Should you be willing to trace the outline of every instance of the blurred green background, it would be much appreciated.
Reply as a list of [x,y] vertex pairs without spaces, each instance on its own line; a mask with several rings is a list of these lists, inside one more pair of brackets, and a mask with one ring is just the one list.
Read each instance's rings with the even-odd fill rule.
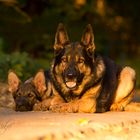
[[24,80],[28,78],[33,75],[41,68],[47,69],[50,65],[53,57],[53,49],[54,37],[58,23],[62,21],[65,25],[72,41],[76,40],[80,41],[81,35],[85,26],[89,23],[93,26],[94,31],[96,48],[101,54],[106,55],[115,60],[117,64],[124,65],[130,65],[136,70],[137,74],[137,88],[140,88],[140,62],[139,58],[140,52],[140,1],[136,0],[132,1],[128,0],[0,0],[0,81],[5,81],[7,78],[7,74],[9,69],[14,69],[20,78]]

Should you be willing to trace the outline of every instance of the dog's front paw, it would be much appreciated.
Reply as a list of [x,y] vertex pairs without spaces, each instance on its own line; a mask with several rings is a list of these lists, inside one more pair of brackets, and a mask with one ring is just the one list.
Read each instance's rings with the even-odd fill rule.
[[67,103],[60,103],[62,104],[51,105],[49,109],[50,110],[53,112],[57,112],[66,113],[70,113],[74,112],[73,108],[72,108],[71,104]]
[[33,111],[47,111],[49,108],[47,105],[41,102],[39,103],[34,104],[33,109]]
[[35,103],[33,107],[33,111],[41,111],[41,103]]
[[117,104],[112,104],[110,108],[110,111],[124,111],[124,107],[125,108],[122,104],[119,104],[115,103]]
[[49,109],[50,111],[55,112],[60,112],[61,108],[60,110],[60,105],[54,104],[56,105],[51,105]]

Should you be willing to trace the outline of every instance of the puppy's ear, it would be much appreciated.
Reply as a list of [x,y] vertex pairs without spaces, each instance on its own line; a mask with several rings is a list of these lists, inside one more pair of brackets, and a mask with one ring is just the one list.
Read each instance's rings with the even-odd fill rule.
[[94,53],[95,48],[94,39],[93,30],[91,25],[89,24],[88,24],[85,29],[82,36],[81,40],[82,44],[86,47],[86,51],[91,55],[95,54]]
[[19,87],[20,81],[20,80],[16,74],[16,73],[10,70],[8,74],[8,86],[9,86],[8,90],[13,93],[16,92]]
[[47,88],[46,85],[45,79],[45,75],[43,70],[39,70],[41,71],[38,71],[32,81],[35,87],[38,91],[40,94],[44,93]]
[[65,43],[66,44],[68,41],[69,43],[69,38],[66,30],[63,24],[61,23],[59,23],[55,36],[55,38],[54,49],[56,54],[59,53],[63,48]]

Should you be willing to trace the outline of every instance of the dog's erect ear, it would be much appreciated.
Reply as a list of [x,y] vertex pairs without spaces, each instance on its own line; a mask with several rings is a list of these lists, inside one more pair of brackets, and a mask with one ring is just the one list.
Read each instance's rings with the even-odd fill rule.
[[13,93],[17,91],[18,87],[19,87],[20,81],[18,77],[15,72],[11,71],[9,71],[8,76],[8,86],[9,86],[8,90]]
[[82,44],[86,47],[86,49],[90,55],[93,55],[94,53],[95,48],[94,39],[93,30],[91,25],[89,24],[88,24],[85,29],[82,36],[81,40]]
[[55,37],[55,42],[54,47],[55,53],[57,53],[62,49],[63,49],[64,46],[63,45],[67,43],[68,41],[69,43],[69,38],[66,30],[63,24],[61,23],[59,23]]
[[47,87],[46,88],[45,75],[43,70],[40,70],[40,72],[39,70],[33,79],[33,81],[32,81],[34,85],[40,94],[44,93],[44,91],[45,91]]

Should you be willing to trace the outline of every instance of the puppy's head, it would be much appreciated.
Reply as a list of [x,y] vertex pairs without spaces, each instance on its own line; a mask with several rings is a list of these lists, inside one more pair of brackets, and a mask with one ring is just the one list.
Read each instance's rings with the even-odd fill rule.
[[11,92],[14,98],[16,106],[16,111],[31,111],[33,108],[34,104],[41,101],[41,93],[42,95],[46,88],[45,81],[45,77],[43,71],[39,71],[35,76],[35,77],[29,79],[23,83],[21,83],[21,82],[17,75],[12,71],[10,71],[8,75],[8,88],[9,92]]

